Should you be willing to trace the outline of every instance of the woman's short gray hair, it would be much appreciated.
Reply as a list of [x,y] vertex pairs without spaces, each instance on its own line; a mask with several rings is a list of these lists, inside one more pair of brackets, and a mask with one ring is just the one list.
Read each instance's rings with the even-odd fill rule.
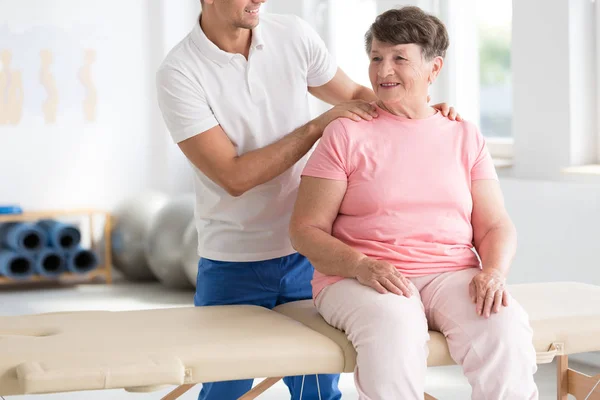
[[437,17],[428,14],[418,7],[414,6],[408,6],[397,9],[391,9],[379,15],[369,29],[365,35],[365,44],[367,53],[370,53],[373,39],[392,45],[405,44],[416,44],[421,47],[423,56],[426,60],[430,60],[438,56],[444,57],[449,44],[449,40],[448,33],[443,23]]

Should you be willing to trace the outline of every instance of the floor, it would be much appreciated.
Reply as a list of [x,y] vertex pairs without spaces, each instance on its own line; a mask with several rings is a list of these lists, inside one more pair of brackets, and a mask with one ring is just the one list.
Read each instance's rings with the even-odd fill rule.
[[[13,290],[0,289],[0,315],[14,315],[64,311],[87,310],[128,310],[188,306],[192,304],[193,291],[171,291],[156,283],[134,284],[118,280],[112,285],[99,284],[36,288]],[[454,366],[450,367],[429,368],[427,378],[427,392],[441,400],[470,399],[470,388],[460,369]],[[76,400],[80,399],[93,400],[107,399],[122,400],[148,400],[159,399],[173,388],[150,393],[131,393],[121,390],[80,392],[30,396],[8,396],[5,400]],[[541,365],[535,378],[540,391],[540,400],[556,400],[555,387],[555,364]],[[353,400],[358,399],[351,374],[343,374],[340,380],[340,386],[345,400]],[[288,398],[286,388],[281,381],[258,398],[262,400],[278,400]],[[599,368],[571,359],[571,367],[589,374],[597,374]],[[189,400],[197,398],[201,386],[197,386],[182,396],[180,400]]]

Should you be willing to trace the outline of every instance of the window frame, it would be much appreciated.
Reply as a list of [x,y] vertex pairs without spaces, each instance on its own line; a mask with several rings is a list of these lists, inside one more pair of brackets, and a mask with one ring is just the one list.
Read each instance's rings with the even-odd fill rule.
[[[446,63],[446,73],[450,75],[446,80],[442,78],[440,83],[442,87],[436,91],[437,99],[448,103],[456,108],[459,113],[464,112],[466,119],[473,119],[477,118],[476,123],[480,127],[480,110],[479,101],[465,100],[475,92],[479,95],[481,89],[479,73],[479,36],[472,31],[476,25],[476,13],[472,11],[466,14],[464,10],[475,10],[477,0],[436,0],[434,10],[446,25],[451,38]],[[490,153],[497,163],[503,167],[511,166],[514,155],[515,133],[512,129],[512,137],[508,138],[487,136],[485,138]],[[472,60],[470,64],[477,63],[477,73],[464,73],[461,64],[465,60]],[[467,91],[468,95],[462,94],[463,89]],[[464,1],[470,3],[465,6]]]
[[600,0],[591,0],[595,2],[595,18],[594,18],[596,34],[596,54],[595,61],[596,95],[596,164],[600,164]]

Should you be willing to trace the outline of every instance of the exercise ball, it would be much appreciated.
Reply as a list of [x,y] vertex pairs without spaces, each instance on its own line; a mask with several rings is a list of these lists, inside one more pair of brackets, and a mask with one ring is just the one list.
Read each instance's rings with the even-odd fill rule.
[[111,230],[111,250],[113,265],[118,270],[130,281],[143,281],[156,280],[155,276],[150,269],[145,254],[145,245],[148,239],[151,223],[161,209],[168,203],[169,197],[165,194],[157,192],[149,192],[140,194],[129,199],[119,206],[113,214],[114,218],[114,224]]
[[179,195],[168,202],[158,213],[152,221],[148,238],[145,249],[145,253],[151,270],[162,284],[171,288],[191,288],[190,283],[184,271],[182,261],[182,240],[187,227],[194,218],[195,195]]
[[199,257],[197,250],[198,248],[198,233],[195,221],[191,221],[184,234],[182,242],[183,247],[182,252],[182,262],[185,274],[190,282],[195,288],[197,281],[197,277]]

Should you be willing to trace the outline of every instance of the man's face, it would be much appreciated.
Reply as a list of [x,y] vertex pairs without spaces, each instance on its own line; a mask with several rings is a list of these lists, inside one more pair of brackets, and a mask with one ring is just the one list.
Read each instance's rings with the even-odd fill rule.
[[216,12],[220,19],[235,28],[252,29],[258,25],[259,21],[259,10],[261,5],[267,1],[265,0],[213,0],[213,4]]

